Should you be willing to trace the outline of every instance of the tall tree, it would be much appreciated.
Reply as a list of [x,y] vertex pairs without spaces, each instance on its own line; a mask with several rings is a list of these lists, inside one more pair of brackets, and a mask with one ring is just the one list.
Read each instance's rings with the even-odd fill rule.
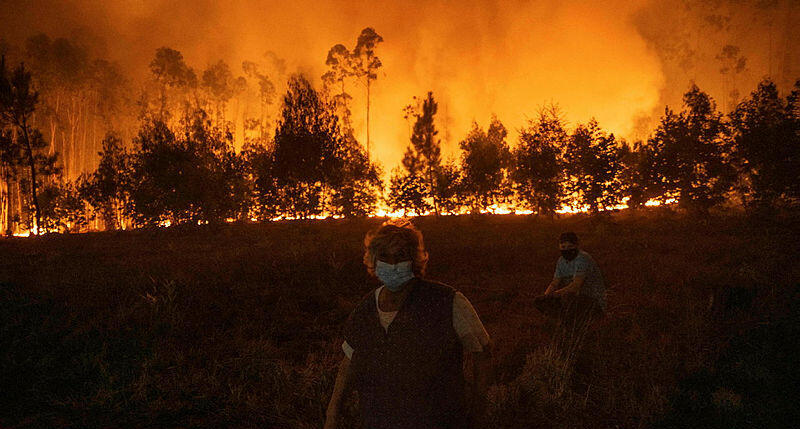
[[797,183],[797,174],[800,169],[800,109],[798,109],[798,93],[800,93],[800,80],[795,85],[794,91],[784,101],[779,95],[776,85],[770,80],[765,80],[731,113],[732,133],[735,157],[744,181],[742,191],[746,205],[758,208],[767,208],[774,207],[780,203],[800,199],[800,187]]
[[31,74],[22,63],[12,71],[7,69],[4,57],[0,62],[0,116],[6,126],[10,126],[14,131],[25,156],[29,170],[31,198],[35,213],[32,231],[36,234],[41,226],[41,208],[39,203],[38,192],[39,184],[38,180],[40,173],[46,173],[52,170],[55,163],[57,154],[49,155],[45,152],[48,146],[44,140],[40,131],[31,125],[31,118],[36,108],[38,100],[38,93],[31,87]]
[[564,155],[566,171],[568,175],[568,191],[577,201],[581,205],[588,206],[590,212],[594,214],[620,203],[622,196],[622,187],[620,181],[621,165],[619,160],[617,143],[613,134],[607,134],[601,130],[596,120],[592,119],[586,124],[579,124],[567,140]]
[[178,90],[182,92],[193,89],[197,86],[197,78],[194,72],[185,62],[183,56],[179,51],[167,47],[163,47],[156,50],[155,56],[150,65],[150,70],[155,80],[159,87],[159,98],[158,117],[161,121],[168,119],[168,92],[171,90]]
[[434,99],[432,92],[428,92],[427,98],[422,102],[421,111],[415,112],[415,122],[410,144],[405,153],[402,162],[408,174],[413,176],[419,175],[424,182],[432,200],[434,210],[438,215],[440,195],[436,192],[437,186],[437,177],[439,173],[441,161],[441,144],[435,124],[435,116],[438,110],[438,104]]
[[420,175],[414,174],[400,168],[395,168],[392,173],[389,186],[389,192],[386,201],[391,210],[398,211],[403,209],[404,215],[411,213],[417,215],[421,215],[429,211],[433,207],[428,203],[428,198],[430,191],[427,184]]
[[322,75],[322,80],[327,91],[333,93],[332,97],[338,109],[338,113],[345,126],[350,126],[350,114],[349,103],[352,97],[346,92],[346,81],[350,78],[356,76],[355,61],[353,54],[342,44],[337,44],[332,47],[327,54],[326,63],[328,67],[328,71]]
[[249,61],[244,61],[241,67],[248,78],[255,80],[258,88],[259,114],[258,120],[251,126],[245,124],[245,129],[253,129],[258,130],[258,136],[255,140],[263,142],[267,140],[267,129],[269,125],[270,109],[276,98],[276,87],[272,80],[266,73],[262,73],[256,63]]
[[102,142],[103,149],[99,154],[100,158],[99,167],[81,183],[80,191],[84,198],[101,214],[106,230],[124,229],[128,226],[128,222],[132,209],[131,193],[132,155],[124,147],[121,140],[117,135],[109,134]]
[[64,182],[59,180],[48,182],[43,188],[40,196],[42,212],[41,232],[79,232],[88,225],[88,213],[85,201],[82,197],[75,182]]
[[660,198],[676,197],[682,207],[695,211],[704,212],[709,208],[723,200],[726,192],[730,190],[734,176],[733,170],[727,155],[728,150],[724,140],[722,116],[717,110],[713,99],[694,85],[685,93],[683,110],[678,114],[667,108],[654,134],[649,140],[650,149],[652,154],[652,167],[662,192]]
[[561,205],[565,199],[563,184],[565,179],[562,149],[565,145],[568,138],[558,107],[552,105],[540,109],[538,119],[530,121],[527,127],[521,130],[518,144],[512,151],[512,167],[511,176],[518,201],[538,214],[552,215]]
[[348,133],[341,136],[341,144],[336,152],[340,167],[335,173],[332,179],[333,195],[331,202],[331,209],[333,213],[347,217],[362,217],[374,212],[379,196],[382,192],[381,170],[378,166],[370,162],[364,148]]
[[280,213],[279,206],[281,197],[279,192],[277,180],[273,171],[274,159],[273,153],[266,146],[260,145],[253,145],[246,148],[243,153],[252,188],[252,216],[261,221],[267,221],[277,217]]
[[234,96],[239,89],[236,79],[225,61],[221,60],[213,64],[203,71],[200,85],[208,97],[210,110],[214,112],[212,116],[217,127],[224,129],[227,128],[226,123],[226,108],[228,103]]
[[367,99],[366,107],[367,145],[367,153],[369,157],[371,151],[370,130],[370,103],[371,99],[370,94],[371,82],[377,78],[376,70],[383,65],[375,52],[376,46],[384,40],[371,26],[363,29],[358,38],[356,46],[352,54],[355,65],[356,75],[365,82]]
[[338,124],[339,120],[330,105],[325,102],[307,79],[299,74],[290,78],[287,92],[284,97],[281,117],[275,132],[272,171],[283,194],[283,210],[285,215],[304,218],[321,213],[327,196],[325,191],[330,191],[333,179],[342,166],[340,158],[336,156],[342,142]]
[[634,209],[642,207],[649,200],[660,195],[655,189],[657,180],[654,177],[653,172],[649,165],[651,159],[653,158],[649,146],[645,145],[640,141],[636,141],[630,146],[624,143],[620,144],[616,155],[620,162],[620,176],[621,194],[628,197],[627,206]]
[[746,58],[740,54],[741,50],[737,45],[726,44],[715,58],[720,64],[720,73],[723,79],[723,108],[727,111],[737,104],[740,96],[736,80],[737,76],[746,71]]
[[247,212],[246,201],[245,171],[233,148],[232,136],[213,126],[203,111],[196,111],[192,116],[184,118],[182,126],[175,132],[164,123],[156,119],[145,122],[135,141],[139,149],[132,158],[132,188],[131,197],[137,223],[150,225],[187,223],[194,224],[199,222],[216,223],[229,219],[237,219]]
[[508,133],[506,128],[494,115],[486,132],[475,121],[465,139],[460,142],[460,147],[462,151],[461,162],[461,169],[463,173],[463,181],[464,193],[473,209],[484,210],[490,206],[499,202],[504,193],[506,170],[510,160],[510,152],[506,139]]
[[[105,79],[114,67],[110,63],[91,58],[87,47],[72,39],[61,38],[51,39],[42,33],[31,37],[26,42],[25,55],[32,72],[34,83],[39,94],[39,102],[37,108],[37,120],[34,125],[46,130],[50,144],[49,153],[60,152],[63,156],[63,164],[65,173],[68,178],[75,177],[91,163],[92,150],[95,140],[91,132],[101,121],[100,115],[107,112],[109,106],[118,101],[122,80],[117,78],[110,81]],[[101,91],[98,84],[111,85],[108,91]]]
[[436,176],[435,186],[432,192],[437,196],[438,202],[438,209],[440,213],[449,214],[456,214],[464,205],[464,189],[462,172],[457,163],[453,160],[446,160],[439,166]]
[[2,172],[2,179],[3,183],[0,209],[2,232],[6,235],[11,235],[15,229],[14,223],[19,220],[14,215],[14,207],[12,202],[15,185],[19,179],[19,167],[25,165],[25,159],[23,149],[20,144],[19,139],[15,138],[12,129],[4,124],[0,123],[0,172]]

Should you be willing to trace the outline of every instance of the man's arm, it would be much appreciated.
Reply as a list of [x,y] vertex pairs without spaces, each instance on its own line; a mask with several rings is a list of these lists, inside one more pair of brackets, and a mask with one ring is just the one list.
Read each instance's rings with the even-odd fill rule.
[[472,395],[472,405],[473,427],[483,427],[483,422],[485,418],[487,401],[487,391],[491,375],[491,342],[485,346],[483,351],[472,353],[474,384]]
[[563,288],[553,293],[558,295],[567,294],[578,294],[586,278],[586,274],[584,273],[582,274],[577,274],[569,284]]
[[559,279],[558,278],[554,278],[548,286],[543,295],[547,295],[554,292],[559,283]]
[[324,429],[336,429],[340,410],[345,397],[350,390],[351,384],[350,358],[345,355],[339,365],[333,392],[327,408]]

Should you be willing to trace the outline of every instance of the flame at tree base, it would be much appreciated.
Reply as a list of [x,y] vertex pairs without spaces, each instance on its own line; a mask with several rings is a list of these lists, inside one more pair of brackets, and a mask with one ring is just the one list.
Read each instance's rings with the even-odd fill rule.
[[[535,211],[528,209],[519,209],[511,204],[494,204],[478,211],[463,207],[457,211],[444,213],[446,215],[468,215],[472,214],[505,215],[534,215]],[[392,210],[384,205],[367,217],[374,218],[395,218],[428,216],[433,215],[434,211],[425,211],[421,213],[416,213],[403,210]],[[342,215],[322,214],[303,217],[283,216],[272,218],[271,221],[301,220],[311,220],[344,219]],[[574,206],[564,205],[559,209],[555,210],[555,214],[570,214],[589,213],[589,206]],[[676,204],[678,199],[672,198],[662,199],[651,199],[643,204],[647,207],[653,207]],[[613,206],[605,207],[600,211],[613,211],[629,209],[627,202],[630,198],[626,197],[622,203]],[[12,237],[28,237],[38,235],[35,230],[19,230],[12,233]],[[174,224],[169,220],[163,220],[156,225],[160,228],[168,228]],[[226,223],[234,223],[237,219],[227,218]],[[251,222],[256,223],[260,221],[255,218],[249,218]],[[204,221],[197,221],[197,225],[208,224]],[[97,230],[89,228],[85,232]]]

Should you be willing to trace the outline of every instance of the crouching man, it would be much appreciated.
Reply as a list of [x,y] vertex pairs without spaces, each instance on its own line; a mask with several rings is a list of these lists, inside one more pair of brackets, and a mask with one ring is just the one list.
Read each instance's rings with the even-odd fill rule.
[[[428,257],[421,234],[409,221],[390,221],[366,235],[364,262],[369,273],[377,277],[382,285],[370,293],[359,303],[346,322],[342,347],[345,355],[340,363],[332,396],[328,405],[325,429],[336,428],[341,405],[348,391],[353,388],[357,391],[363,427],[370,429],[428,429],[467,428],[478,423],[484,415],[490,362],[488,347],[489,337],[473,307],[461,293],[446,285],[423,278]],[[466,386],[463,364],[464,353],[471,353],[474,384]]]
[[541,311],[550,317],[561,318],[567,317],[572,318],[579,316],[582,318],[588,316],[594,318],[603,314],[606,306],[604,281],[600,269],[592,257],[586,252],[579,249],[577,235],[573,232],[566,232],[560,235],[558,244],[561,255],[557,261],[554,277],[542,296],[537,297],[534,301],[534,305]]

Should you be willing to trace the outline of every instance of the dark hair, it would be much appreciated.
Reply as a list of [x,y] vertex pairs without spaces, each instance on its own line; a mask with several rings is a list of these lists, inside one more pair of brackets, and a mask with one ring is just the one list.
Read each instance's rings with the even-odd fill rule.
[[419,276],[424,275],[428,257],[423,240],[422,233],[409,222],[403,222],[396,220],[392,220],[369,232],[364,241],[365,251],[363,260],[369,273],[374,275],[376,259],[383,257],[390,256],[404,260],[412,260],[412,271]]
[[564,232],[560,234],[559,239],[559,243],[569,242],[570,243],[578,245],[578,239],[577,235],[573,232]]

